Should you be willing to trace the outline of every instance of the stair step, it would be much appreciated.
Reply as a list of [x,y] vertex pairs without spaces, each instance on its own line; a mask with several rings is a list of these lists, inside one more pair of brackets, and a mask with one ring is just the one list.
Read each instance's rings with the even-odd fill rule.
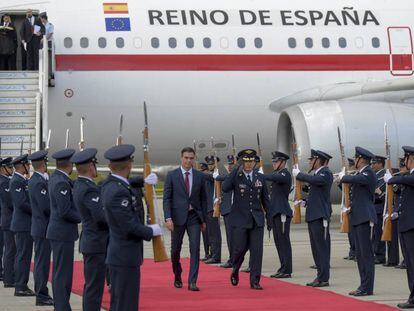
[[38,92],[39,91],[0,91],[0,98],[35,98]]
[[31,108],[32,109],[2,109],[5,107],[1,106],[0,107],[0,120],[3,121],[2,118],[10,118],[19,117],[23,118],[30,117],[35,117],[36,115],[36,110]]
[[0,71],[0,79],[35,79],[39,77],[39,75],[37,71]]
[[2,133],[5,134],[3,131],[4,130],[8,130],[29,129],[33,129],[34,131],[34,126],[33,122],[29,123],[18,122],[14,123],[7,123],[1,122],[0,125],[0,130],[2,130]]
[[1,79],[0,77],[0,85],[38,85],[39,81],[38,79]]
[[38,91],[39,88],[38,85],[0,85],[0,92],[6,91]]
[[11,136],[12,137],[20,137],[25,136],[29,137],[31,133],[34,138],[35,136],[35,128],[33,127],[31,128],[14,128],[16,129],[10,128],[5,128],[0,130],[1,135],[0,136],[3,137]]
[[33,127],[35,123],[35,116],[31,117],[4,117],[0,116],[0,128],[2,128],[3,124],[26,124],[26,125],[28,124],[32,126]]
[[[20,156],[20,148],[18,149],[2,150],[1,152],[1,156],[2,158],[11,157],[15,157]],[[24,149],[22,154],[27,153],[27,149]]]
[[[6,143],[8,144],[2,142],[2,153],[3,151],[12,150],[20,150],[21,146],[21,141],[14,143]],[[24,142],[23,145],[23,150],[29,150],[30,148],[30,142]],[[32,149],[35,148],[34,140],[33,138],[32,145]]]
[[[0,135],[2,145],[5,144],[20,143],[23,138],[24,143],[25,142],[30,142],[30,133],[27,135]],[[34,140],[34,135],[32,135],[32,140]]]
[[[34,104],[36,103],[36,99],[34,98],[6,98],[8,97],[1,98],[0,96],[0,105],[7,104],[14,104],[12,105],[19,104]],[[19,107],[20,109],[20,106]]]
[[1,104],[0,102],[0,111],[19,110],[24,110],[22,111],[30,110],[34,110],[35,112],[36,106],[35,104],[18,104],[20,105],[12,104]]

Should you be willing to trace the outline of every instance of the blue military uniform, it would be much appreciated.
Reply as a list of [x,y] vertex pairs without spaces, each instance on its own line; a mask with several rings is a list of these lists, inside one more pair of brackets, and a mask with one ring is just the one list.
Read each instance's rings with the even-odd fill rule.
[[[263,247],[263,240],[265,221],[265,215],[264,210],[269,212],[269,194],[264,176],[256,170],[249,173],[244,172],[243,170],[239,172],[239,166],[236,166],[222,184],[222,188],[224,192],[234,191],[234,199],[232,208],[230,212],[230,226],[232,226],[232,261],[233,267],[231,277],[231,282],[234,286],[238,285],[239,277],[238,273],[244,259],[246,252],[250,250],[250,284],[252,289],[262,289],[259,283],[262,269]],[[256,151],[251,149],[240,151],[238,155],[241,160],[249,162],[256,161],[257,157]]]
[[[62,170],[56,169],[54,173],[50,176],[49,184],[50,206],[51,210],[50,220],[46,235],[51,244],[53,257],[53,267],[52,284],[55,309],[61,311],[71,311],[70,299],[72,284],[74,252],[74,246],[75,242],[78,238],[78,225],[81,221],[79,212],[75,206],[73,201],[72,190],[73,187],[72,182],[68,174]],[[53,154],[52,156],[57,162],[64,161],[68,161],[75,152],[73,149],[64,149]]]
[[[330,257],[331,243],[329,229],[330,219],[332,212],[330,197],[330,192],[333,181],[333,174],[327,166],[322,166],[312,175],[300,173],[296,176],[297,180],[310,184],[309,194],[307,200],[307,205],[305,219],[308,224],[308,229],[310,238],[312,253],[317,270],[317,276],[313,282],[306,284],[309,286],[317,287],[329,285],[330,271]],[[318,158],[328,162],[332,157],[324,152],[317,150],[311,150],[311,159]]]
[[[102,203],[108,223],[110,237],[106,262],[109,266],[111,283],[111,305],[110,309],[113,311],[137,311],[139,304],[140,274],[140,267],[143,262],[143,240],[150,241],[153,235],[153,230],[143,224],[144,222],[139,216],[142,212],[143,207],[141,198],[134,197],[130,184],[127,179],[117,175],[111,174],[102,185],[101,196]],[[121,162],[130,161],[135,150],[132,145],[120,145],[111,148],[105,152],[104,157],[112,162]]]
[[[205,261],[212,257],[211,256],[210,243],[209,244],[208,234],[207,230],[206,230],[202,231],[203,246],[205,255],[204,256],[204,257],[200,260]],[[208,166],[206,163],[203,162],[199,164],[199,168],[201,172],[203,172],[207,174]],[[206,211],[205,213],[207,213]]]
[[[344,259],[349,260],[355,260],[355,238],[353,230],[353,226],[349,226],[349,231],[347,235],[348,235],[349,249],[348,256],[344,257]],[[353,167],[355,166],[355,162],[354,159],[350,158],[346,159],[348,160],[349,167]],[[350,188],[350,200],[352,203],[352,185]],[[342,190],[341,184],[339,184],[339,186]]]
[[[270,197],[271,195],[268,219],[273,231],[273,235],[281,266],[276,273],[271,277],[280,278],[287,278],[291,276],[292,272],[292,251],[290,237],[290,226],[293,214],[292,210],[289,203],[289,195],[291,191],[292,181],[291,175],[287,169],[285,168],[276,170],[271,174],[264,175],[266,180],[271,182],[270,191]],[[289,160],[289,156],[281,152],[274,151],[276,152],[272,152],[272,161],[282,163]]]
[[[220,217],[213,217],[214,212],[214,208],[216,196],[215,191],[215,182],[212,176],[212,172],[210,172],[205,175],[206,179],[205,183],[206,183],[207,208],[206,223],[206,227],[208,235],[208,238],[211,249],[211,258],[205,261],[206,264],[213,264],[221,262],[221,248],[222,240],[220,226]],[[214,165],[215,161],[214,156],[208,156],[204,158],[208,165]],[[216,161],[219,161],[218,157]]]
[[[31,228],[31,222],[32,210],[30,204],[28,190],[28,182],[26,177],[16,171],[10,181],[10,192],[13,204],[13,214],[11,224],[11,230],[15,232],[16,248],[15,273],[15,296],[32,296],[35,294],[28,288],[27,284],[29,280],[30,269],[33,247],[33,240],[30,234]],[[12,163],[15,167],[21,165],[28,165],[28,155],[26,154],[13,159]]]
[[[15,236],[14,232],[10,229],[13,212],[13,206],[10,193],[10,175],[0,175],[0,197],[1,219],[0,226],[1,224],[1,230],[3,233],[4,241],[3,272],[3,281],[5,287],[14,287],[15,280],[14,265],[15,257],[16,253]],[[0,164],[2,168],[11,174],[13,170],[11,166],[12,158],[8,157],[10,158],[3,159]]]
[[[39,172],[35,171],[30,179],[28,183],[28,187],[30,202],[32,209],[32,214],[31,235],[34,240],[35,251],[34,262],[34,275],[36,299],[36,305],[53,305],[53,300],[49,295],[49,291],[47,285],[50,269],[51,246],[49,240],[46,239],[46,233],[49,222],[50,214],[50,202],[48,188],[48,176],[46,172]],[[42,150],[32,154],[27,158],[32,162],[44,161],[47,162],[47,151]]]
[[[352,185],[352,199],[350,215],[350,223],[353,227],[356,245],[356,256],[361,282],[357,290],[349,294],[356,296],[364,296],[373,294],[375,272],[374,255],[372,244],[373,226],[377,222],[377,217],[374,205],[374,197],[377,180],[374,172],[371,167],[368,165],[361,169],[356,175],[343,177],[340,183],[347,183]],[[370,151],[356,146],[355,151],[356,164],[357,166],[361,158],[370,161],[374,156]]]
[[[374,244],[375,264],[384,264],[386,261],[386,243],[381,240],[383,230],[383,219],[386,189],[386,185],[383,178],[385,173],[385,169],[382,169],[376,172],[377,181],[375,197],[375,207],[376,211],[377,219],[376,223],[374,227]],[[385,157],[379,156],[377,155],[373,158],[372,163],[376,162],[380,162],[385,163]]]
[[[401,240],[401,244],[405,258],[405,260],[407,267],[407,276],[410,293],[409,297],[406,303],[397,304],[399,308],[414,308],[414,211],[413,207],[414,197],[414,170],[412,167],[409,174],[393,177],[387,182],[390,184],[404,185],[404,189],[401,198],[401,204],[399,212],[399,229]],[[404,146],[403,149],[404,150],[407,163],[409,158],[414,155],[414,147]]]
[[[106,221],[100,197],[100,187],[90,178],[83,176],[79,176],[74,185],[73,192],[73,198],[75,206],[79,210],[82,221],[82,230],[79,247],[81,253],[83,254],[85,283],[83,295],[83,310],[97,311],[101,310],[101,306],[105,282],[106,267],[105,263],[106,251],[108,241],[109,231],[108,225]],[[71,158],[71,162],[76,165],[80,165],[90,163],[96,163],[96,157],[97,150],[93,148],[89,148],[77,153]]]

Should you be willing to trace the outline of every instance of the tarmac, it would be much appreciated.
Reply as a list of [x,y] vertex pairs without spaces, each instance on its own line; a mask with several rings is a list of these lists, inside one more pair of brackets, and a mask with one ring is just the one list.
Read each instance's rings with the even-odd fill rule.
[[[347,235],[339,232],[339,206],[334,206],[334,214],[330,232],[332,244],[331,257],[331,273],[330,286],[322,289],[344,295],[358,287],[359,283],[359,277],[356,262],[342,259],[348,254],[349,245]],[[396,307],[397,303],[406,301],[409,295],[406,270],[397,269],[376,264],[374,295],[369,297],[353,298],[385,304]],[[291,279],[286,279],[283,281],[304,285],[315,278],[316,270],[309,268],[313,263],[306,223],[302,221],[299,225],[291,225],[291,237],[293,252],[293,274]],[[14,289],[6,288],[0,285],[0,311],[53,310],[53,307],[35,307],[35,297],[13,297]],[[264,242],[263,275],[268,277],[275,272],[279,266],[278,256],[274,245],[273,237],[270,241],[266,231]],[[82,310],[82,299],[79,295],[71,294],[71,303],[73,311]],[[228,253],[225,238],[224,224],[221,219],[221,225],[223,241],[222,252],[222,261],[228,260]],[[153,258],[152,244],[145,242],[144,253],[146,258]],[[185,238],[182,250],[182,257],[189,256],[188,240]],[[168,253],[170,248],[170,234],[165,230],[164,240]],[[78,247],[75,245],[75,260],[82,260],[82,255],[77,252]],[[31,273],[29,287],[33,289],[33,277]],[[248,262],[248,256],[246,256],[244,267]],[[157,205],[161,208],[162,202]],[[51,292],[51,283],[48,288]],[[166,276],[172,278],[172,271],[170,276]]]

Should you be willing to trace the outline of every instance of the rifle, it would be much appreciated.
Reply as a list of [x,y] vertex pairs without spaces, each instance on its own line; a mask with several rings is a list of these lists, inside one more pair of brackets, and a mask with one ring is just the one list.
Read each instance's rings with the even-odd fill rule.
[[51,131],[51,129],[49,129],[47,138],[46,143],[45,150],[48,150],[50,147]]
[[263,172],[263,168],[264,164],[263,162],[261,146],[260,141],[260,137],[258,132],[257,134],[257,138],[258,152],[259,160],[260,158],[259,165],[259,171]]
[[[219,218],[221,214],[220,208],[221,198],[221,182],[220,182],[216,180],[214,181],[215,197],[213,215],[214,218]],[[211,145],[214,157],[215,168],[218,172],[217,152],[214,146],[214,140],[212,136],[211,139]]]
[[69,146],[69,129],[67,129],[66,132],[65,147],[66,150]]
[[122,144],[123,140],[123,135],[122,137],[123,131],[123,114],[121,113],[120,117],[119,130],[119,134],[117,138],[116,143],[117,146]]
[[[148,120],[146,103],[144,101],[144,113],[145,127],[143,131],[143,140],[144,162],[144,179],[151,173],[151,165],[149,155],[149,135]],[[154,185],[144,184],[145,198],[149,208],[150,224],[156,224],[157,222],[156,212],[157,206],[157,200],[154,187]],[[168,261],[168,256],[166,252],[163,240],[161,236],[157,236],[152,238],[154,257],[154,261],[157,262]],[[120,128],[122,129],[122,125]],[[122,135],[119,136],[122,137]]]
[[[302,198],[302,183],[294,177],[294,202],[298,202],[303,199]],[[293,128],[292,131],[292,137],[293,135],[292,142],[292,143],[293,165],[297,167],[299,166],[299,160],[298,155],[297,144],[295,138],[293,134]],[[294,204],[294,208],[293,223],[296,224],[300,224],[301,222],[301,214],[300,203],[296,203],[298,204]]]
[[29,145],[28,154],[30,155],[32,152],[32,142],[33,144],[32,134],[30,134],[29,137]]
[[196,140],[193,140],[193,146],[195,153],[195,160],[194,165],[195,163],[195,168],[196,170],[200,170],[200,165],[198,161],[197,150],[196,144]]
[[80,151],[83,151],[85,147],[84,129],[84,127],[85,118],[81,117],[80,122],[80,138],[79,147]]
[[[350,200],[350,185],[348,184],[342,184],[342,190],[341,213],[341,218],[340,216],[341,225],[340,232],[343,233],[349,233],[349,222]],[[347,160],[345,154],[345,150],[344,146],[342,142],[340,129],[339,127],[337,128],[339,145],[341,156],[341,160],[342,166],[345,171],[346,175],[348,173],[348,169]]]
[[237,164],[236,153],[235,141],[235,137],[233,133],[232,135],[232,150],[233,160],[233,164],[235,165]]
[[[383,225],[383,231],[381,239],[383,241],[392,241],[392,224],[393,202],[393,196],[394,194],[393,189],[393,185],[387,184],[386,189],[384,209],[383,214],[384,218]],[[386,122],[384,125],[385,151],[386,149],[386,169],[392,174],[391,158],[390,151],[390,147],[388,137],[388,128]]]
[[20,156],[23,155],[23,147],[24,139],[25,138],[21,137],[20,146]]

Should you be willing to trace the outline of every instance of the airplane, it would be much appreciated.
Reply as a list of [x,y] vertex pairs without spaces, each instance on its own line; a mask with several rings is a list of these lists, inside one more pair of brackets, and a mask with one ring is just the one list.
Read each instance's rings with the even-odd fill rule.
[[104,0],[72,1],[46,0],[42,1],[0,0],[0,13],[9,12],[19,29],[28,8],[33,9],[35,13],[46,12],[55,29],[54,36],[53,67],[55,86],[48,88],[48,103],[43,108],[42,142],[46,140],[48,130],[53,129],[50,152],[63,148],[66,129],[71,130],[71,146],[76,148],[79,137],[79,119],[85,117],[85,144],[98,148],[100,159],[107,148],[115,144],[120,114],[124,116],[124,142],[137,145],[136,164],[143,163],[139,147],[142,142],[141,132],[144,125],[143,102],[148,103],[151,161],[160,173],[178,164],[181,147],[192,146],[195,139],[200,160],[211,151],[210,140],[212,136],[221,159],[231,152],[231,134],[235,133],[237,149],[256,146],[256,133],[260,133],[264,159],[269,163],[270,152],[277,149],[290,153],[293,135],[298,144],[301,164],[304,168],[311,148],[323,150],[334,157],[330,165],[338,172],[341,166],[336,127],[340,127],[347,156],[352,158],[354,145],[362,145],[377,154],[385,155],[383,124],[388,125],[392,159],[395,166],[403,145],[412,145],[414,110],[413,50],[414,4],[409,0],[348,0],[317,1],[291,0],[287,1],[253,0],[222,1],[154,0],[108,2]]

